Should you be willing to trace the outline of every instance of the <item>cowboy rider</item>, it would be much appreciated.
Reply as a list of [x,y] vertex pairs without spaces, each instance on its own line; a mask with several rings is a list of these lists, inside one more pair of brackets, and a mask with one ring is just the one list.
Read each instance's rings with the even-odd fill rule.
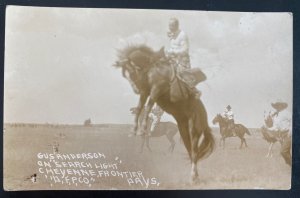
[[281,154],[287,164],[291,166],[291,162],[292,160],[291,155],[291,151],[292,131],[292,117],[289,111],[287,110],[288,104],[279,100],[278,99],[275,103],[271,103],[271,105],[276,111],[272,114],[273,126],[269,127],[268,128],[269,131],[275,134],[275,133],[283,135],[281,137],[282,144],[281,149]]
[[[166,56],[168,57],[172,65],[175,66],[176,70],[178,73],[191,68],[189,53],[189,41],[187,36],[186,33],[179,28],[179,22],[177,18],[171,18],[169,22],[169,30],[171,30],[167,33],[170,40],[170,44],[169,48],[165,51]],[[194,93],[196,98],[198,98],[201,96],[201,92],[194,86],[191,87],[193,93]]]
[[232,131],[234,137],[235,136],[236,136],[234,129],[233,131],[234,127],[234,114],[230,105],[227,105],[226,109],[225,110],[222,115],[227,121],[228,122],[228,126],[227,129]]

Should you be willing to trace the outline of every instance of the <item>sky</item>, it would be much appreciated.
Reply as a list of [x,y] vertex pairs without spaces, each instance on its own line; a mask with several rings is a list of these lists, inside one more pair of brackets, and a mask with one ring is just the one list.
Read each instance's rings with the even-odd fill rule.
[[[4,122],[54,123],[75,124],[82,124],[86,118],[91,118],[92,123],[133,123],[133,117],[128,109],[137,105],[138,99],[127,80],[122,78],[121,71],[111,66],[117,59],[117,50],[122,48],[129,44],[140,44],[145,43],[157,51],[163,46],[168,46],[168,22],[171,17],[178,17],[180,24],[180,28],[189,36],[191,65],[202,69],[207,76],[207,81],[200,83],[197,87],[202,93],[201,99],[206,107],[210,123],[215,115],[224,111],[225,107],[230,104],[235,114],[235,123],[241,123],[248,127],[260,127],[263,123],[264,111],[271,110],[270,103],[279,99],[289,103],[288,110],[292,112],[293,66],[293,57],[292,13],[263,13],[161,10],[113,9],[87,8],[57,8],[8,6],[6,13],[5,47],[4,106]],[[162,121],[174,121],[170,115],[165,114]]]

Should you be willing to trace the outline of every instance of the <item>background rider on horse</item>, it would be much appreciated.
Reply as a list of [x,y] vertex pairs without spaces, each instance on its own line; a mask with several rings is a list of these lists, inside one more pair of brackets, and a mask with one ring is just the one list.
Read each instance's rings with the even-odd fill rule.
[[292,160],[291,156],[292,136],[292,117],[289,111],[287,110],[288,104],[279,100],[275,101],[277,102],[271,103],[271,105],[275,110],[275,112],[269,114],[265,120],[266,127],[265,125],[262,129],[271,132],[267,134],[269,134],[280,141],[281,143],[281,154],[287,164],[291,166],[291,162]]
[[227,129],[229,131],[231,131],[233,136],[237,136],[236,135],[234,128],[234,114],[230,105],[227,105],[226,109],[225,110],[222,115],[227,121],[228,124]]
[[278,101],[274,103],[271,103],[271,105],[275,110],[276,111],[271,114],[272,122],[273,122],[271,127],[268,128],[269,131],[275,133],[282,132],[286,132],[287,134],[290,130],[291,132],[291,116],[289,112],[287,110],[287,103],[279,101]]

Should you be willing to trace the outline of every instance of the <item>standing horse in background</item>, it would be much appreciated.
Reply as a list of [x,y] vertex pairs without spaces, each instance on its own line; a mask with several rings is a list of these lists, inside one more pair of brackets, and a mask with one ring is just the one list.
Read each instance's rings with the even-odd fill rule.
[[[186,95],[180,99],[174,100],[172,86],[174,82],[177,83],[177,87],[180,87],[180,92],[190,93],[185,85],[179,82],[174,67],[164,55],[164,50],[162,49],[158,52],[153,51],[152,49],[144,45],[137,46],[129,46],[119,51],[118,60],[114,65],[115,66],[122,69],[122,74],[130,83],[135,93],[140,96],[135,119],[135,125],[134,130],[137,131],[138,127],[138,123],[142,110],[147,102],[145,113],[142,123],[142,128],[146,131],[149,114],[155,102],[163,110],[173,116],[177,123],[180,134],[191,161],[191,178],[194,182],[198,177],[197,162],[202,159],[209,156],[212,152],[214,147],[214,139],[207,121],[207,113],[201,100],[190,95]],[[133,53],[137,61],[133,62]]]
[[[232,131],[228,130],[228,123],[225,117],[224,119],[220,114],[217,114],[213,120],[213,124],[219,123],[220,133],[221,134],[220,145],[219,143],[220,147],[223,142],[223,150],[225,147],[225,139],[229,137],[235,137]],[[245,133],[246,133],[249,135],[251,135],[249,131],[246,127],[241,124],[234,124],[233,130],[235,131],[236,137],[240,138],[241,141],[240,150],[243,146],[244,143],[245,147],[249,147],[248,146],[244,137]]]
[[[168,149],[170,152],[173,152],[175,145],[176,144],[174,138],[178,131],[178,129],[177,125],[171,122],[160,122],[156,124],[156,125],[151,132],[151,127],[153,123],[154,120],[150,117],[149,117],[147,125],[147,128],[146,133],[145,133],[141,136],[142,140],[141,148],[140,153],[141,151],[142,153],[145,143],[148,150],[151,151],[150,145],[149,143],[149,139],[153,137],[159,137],[166,136],[171,145],[170,146]],[[144,117],[145,116],[144,109],[141,113],[139,121],[140,126],[141,125]],[[138,108],[134,107],[130,109],[131,113],[135,115],[137,113],[137,109]],[[150,136],[148,135],[151,134]]]

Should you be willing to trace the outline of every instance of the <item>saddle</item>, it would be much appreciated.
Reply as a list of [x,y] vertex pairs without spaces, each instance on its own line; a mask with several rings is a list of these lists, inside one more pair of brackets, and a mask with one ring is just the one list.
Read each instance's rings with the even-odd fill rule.
[[187,84],[180,80],[178,76],[176,75],[172,82],[171,81],[170,88],[170,100],[173,102],[175,102],[189,98],[189,97],[191,94],[190,88],[187,85]]
[[171,59],[165,56],[164,50],[163,46],[159,51],[154,54],[152,58],[151,63],[155,65],[158,64],[169,64],[172,68],[173,73],[170,84],[170,101],[175,102],[189,98],[193,94],[193,90],[195,86],[201,82],[206,80],[206,75],[202,72],[200,68],[193,68],[187,69],[183,71],[177,72],[175,68],[176,66],[175,64],[171,63]]
[[195,68],[187,69],[183,71],[179,72],[176,72],[174,67],[175,78],[171,81],[170,90],[170,101],[175,102],[189,98],[193,93],[193,88],[198,84],[201,82],[206,80],[206,76],[199,68]]
[[194,87],[201,82],[205,81],[206,79],[206,75],[200,70],[202,69],[196,68],[192,68],[190,69],[189,69],[182,71],[178,73],[178,78],[185,83],[191,88]]

